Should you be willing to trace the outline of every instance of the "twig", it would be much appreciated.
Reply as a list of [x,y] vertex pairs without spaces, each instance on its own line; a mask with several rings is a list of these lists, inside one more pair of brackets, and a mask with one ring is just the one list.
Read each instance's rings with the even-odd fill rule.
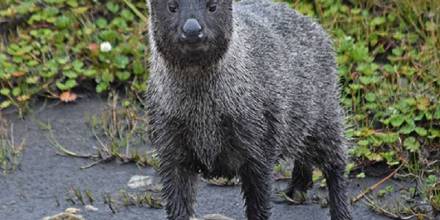
[[274,181],[282,181],[291,180],[291,177],[283,176],[279,176],[281,177],[276,177],[275,176]]
[[96,165],[105,161],[104,159],[100,159],[100,160],[95,161],[87,165],[80,167],[80,169],[87,169],[92,167]]
[[364,197],[368,194],[373,191],[386,181],[392,177],[403,167],[404,163],[401,163],[399,167],[397,168],[387,176],[379,181],[362,192],[356,196],[357,197],[352,198],[351,203],[353,204],[355,203]]
[[280,192],[278,195],[283,199],[295,205],[299,205],[304,204],[299,201],[297,201],[288,196],[285,192]]
[[62,156],[68,156],[80,158],[88,158],[86,159],[95,158],[99,158],[99,156],[90,154],[91,155],[85,155],[76,153],[67,149],[62,145],[61,145],[55,137],[53,133],[52,128],[50,124],[47,125],[48,135],[48,139],[49,141],[57,151],[56,153]]
[[368,197],[370,196],[365,196],[366,201],[367,199],[366,205],[367,205],[371,208],[378,213],[394,219],[407,220],[412,219],[417,216],[418,216],[418,214],[414,214],[407,216],[402,216],[393,212],[390,211],[376,204],[373,200]]

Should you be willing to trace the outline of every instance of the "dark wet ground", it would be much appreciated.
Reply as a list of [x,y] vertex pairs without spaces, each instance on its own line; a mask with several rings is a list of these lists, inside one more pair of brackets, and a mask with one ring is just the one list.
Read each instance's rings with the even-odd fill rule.
[[[18,170],[5,176],[0,174],[0,220],[33,220],[58,213],[69,207],[77,207],[83,209],[81,213],[87,220],[106,220],[111,219],[132,220],[139,219],[148,220],[165,219],[165,211],[161,209],[154,209],[143,207],[119,207],[117,213],[113,214],[108,206],[104,204],[102,195],[108,193],[115,194],[122,189],[127,189],[127,183],[132,175],[156,175],[152,168],[139,168],[134,164],[122,165],[115,162],[97,165],[89,169],[81,170],[80,167],[90,163],[90,160],[59,156],[46,137],[47,133],[37,125],[37,121],[49,122],[52,126],[56,137],[64,146],[76,152],[91,153],[95,152],[93,148],[96,142],[90,131],[85,124],[86,117],[101,112],[104,108],[105,102],[100,98],[82,98],[74,104],[68,104],[48,105],[43,108],[36,108],[35,112],[29,115],[23,120],[19,119],[13,114],[7,114],[7,118],[14,124],[14,130],[17,141],[26,137],[26,143],[21,165]],[[244,219],[241,196],[239,187],[226,187],[208,186],[205,182],[200,182],[196,209],[199,216],[212,213],[219,213],[235,219]],[[309,203],[305,205],[295,206],[284,204],[273,204],[272,219],[277,220],[319,220],[328,219],[328,208],[321,208],[319,204]],[[97,212],[87,211],[80,205],[75,205],[65,200],[70,188],[75,188],[92,192],[96,200],[93,205],[99,209]],[[354,219],[368,220],[373,219],[388,219],[373,213],[360,202],[353,206]],[[375,183],[379,179],[371,178],[360,180],[351,180],[349,190],[351,195],[358,194],[362,189]],[[398,189],[399,183],[391,182]]]

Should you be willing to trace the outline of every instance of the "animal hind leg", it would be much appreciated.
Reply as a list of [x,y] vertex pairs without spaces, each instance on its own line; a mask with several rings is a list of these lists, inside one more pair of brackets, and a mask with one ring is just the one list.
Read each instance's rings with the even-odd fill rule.
[[287,196],[288,196],[292,199],[300,204],[304,202],[306,202],[305,201],[307,197],[307,190],[311,188],[313,186],[312,177],[312,168],[309,164],[301,162],[302,161],[296,160],[295,159],[294,166],[292,171],[292,175],[291,180],[288,187],[286,191],[285,191]]
[[344,172],[346,164],[345,157],[342,149],[343,141],[336,141],[326,140],[319,144],[321,152],[316,160],[316,164],[320,167],[323,172],[327,182],[329,194],[329,200],[331,219],[334,220],[351,220],[352,218],[348,201],[347,192],[347,184],[346,180],[344,176]]

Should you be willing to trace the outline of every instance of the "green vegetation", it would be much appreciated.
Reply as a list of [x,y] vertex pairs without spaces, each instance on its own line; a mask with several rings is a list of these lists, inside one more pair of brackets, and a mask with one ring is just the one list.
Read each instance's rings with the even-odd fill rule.
[[95,152],[91,154],[82,154],[69,150],[69,146],[65,146],[59,142],[50,123],[41,122],[35,119],[38,123],[39,127],[47,132],[47,137],[50,143],[59,155],[72,157],[90,159],[95,161],[80,168],[86,169],[101,163],[107,163],[111,161],[118,161],[123,164],[132,163],[142,167],[147,166],[157,169],[159,165],[157,155],[155,150],[146,151],[145,146],[147,142],[146,137],[147,120],[139,114],[142,112],[138,103],[132,104],[136,101],[124,100],[120,100],[118,96],[115,92],[110,92],[109,97],[108,106],[100,113],[87,117],[87,124],[96,141]]
[[[305,14],[316,18],[333,37],[336,50],[341,80],[342,102],[347,111],[349,128],[347,134],[355,143],[349,153],[355,161],[347,166],[348,171],[358,170],[357,177],[361,178],[366,175],[362,171],[364,167],[379,163],[386,163],[390,168],[397,167],[394,172],[356,197],[362,198],[374,211],[392,218],[405,219],[409,217],[426,218],[429,213],[439,213],[440,190],[438,176],[440,168],[438,163],[440,148],[440,0],[394,0],[388,1],[366,0],[284,0],[293,7]],[[398,177],[409,177],[418,183],[409,196],[403,196],[394,204],[380,204],[367,194],[372,191],[387,179],[393,176]],[[414,202],[414,195],[431,205],[429,209]],[[378,191],[377,197],[381,197],[395,190],[389,187]],[[396,172],[403,169],[402,176]]]
[[356,145],[349,153],[362,165],[385,161],[389,166],[395,166],[403,162],[407,163],[420,162],[426,165],[431,161],[430,154],[438,151],[440,146],[440,21],[440,2],[435,0],[403,0],[381,1],[372,0],[362,1],[320,0],[314,1],[295,0],[287,2],[305,14],[315,17],[334,38],[343,94],[342,101],[348,112],[349,126],[348,135],[356,141]]
[[[358,165],[368,165],[375,162],[385,162],[391,166],[414,161],[429,163],[431,153],[438,151],[440,135],[440,27],[440,3],[435,0],[395,0],[386,2],[373,0],[364,1],[320,0],[285,0],[293,7],[305,14],[317,18],[334,38],[343,94],[342,101],[349,114],[349,136],[356,140],[356,145],[350,152]],[[39,0],[29,1],[7,0],[0,4],[0,22],[2,26],[0,50],[0,109],[16,106],[21,110],[26,110],[31,99],[37,97],[56,98],[65,101],[73,101],[64,95],[80,88],[92,88],[99,93],[107,93],[111,88],[124,87],[129,94],[137,94],[145,90],[146,86],[148,53],[145,38],[147,27],[145,1],[116,0],[105,3],[87,0]],[[351,163],[350,169],[357,167]]]
[[111,87],[124,86],[130,94],[144,91],[146,86],[147,70],[145,61],[148,56],[144,36],[147,28],[146,9],[145,1],[138,1],[134,3],[127,1],[105,1],[105,2],[86,0],[36,0],[30,1],[6,0],[0,3],[0,32],[2,41],[0,45],[0,109],[16,106],[20,110],[27,110],[30,99],[40,96],[51,98],[59,98],[64,101],[62,92],[69,92],[81,87],[92,87],[98,93],[104,93]]
[[[104,193],[100,199],[97,195],[88,190],[82,190],[75,187],[71,187],[66,195],[65,200],[73,205],[80,205],[84,206],[89,205],[95,205],[96,203],[103,202],[108,208],[112,213],[117,213],[121,208],[126,207],[132,206],[141,207],[147,207],[157,209],[159,209],[163,207],[162,201],[160,197],[159,193],[151,190],[143,190],[131,192],[122,189],[115,193]],[[59,203],[58,199],[56,203]]]
[[8,124],[7,121],[2,118],[2,115],[0,111],[0,175],[4,175],[16,169],[21,159],[22,153],[24,147],[25,139],[20,143],[16,143],[15,141],[13,132],[14,130],[13,126]]
[[[293,8],[318,20],[333,37],[341,79],[342,102],[347,111],[348,128],[347,135],[355,142],[349,153],[354,160],[346,169],[357,172],[358,177],[364,177],[363,168],[380,163],[386,163],[389,167],[404,170],[420,182],[418,190],[436,211],[440,210],[440,188],[438,178],[440,147],[440,1],[436,0],[277,0],[286,2]],[[99,154],[95,159],[102,161],[108,158],[133,161],[142,164],[150,163],[135,154],[128,158],[129,140],[139,131],[131,121],[111,120],[114,114],[129,118],[131,111],[129,107],[146,88],[146,80],[148,76],[148,49],[145,37],[148,28],[145,0],[114,0],[108,1],[76,0],[5,0],[0,2],[0,110],[14,107],[23,112],[29,109],[29,102],[39,97],[59,99],[66,102],[76,100],[76,92],[84,89],[106,94],[116,88],[123,88],[131,101],[121,101],[122,111],[111,108],[99,118],[92,118],[91,123],[97,138],[103,138],[107,141],[100,146],[106,154]],[[382,197],[393,190],[389,188],[379,192]],[[275,167],[280,174],[286,173],[283,167]],[[6,153],[0,151],[0,163]]]

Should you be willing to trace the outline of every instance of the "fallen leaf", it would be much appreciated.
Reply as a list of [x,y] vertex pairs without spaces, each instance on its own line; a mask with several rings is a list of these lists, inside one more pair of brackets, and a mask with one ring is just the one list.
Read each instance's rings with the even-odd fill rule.
[[22,95],[18,97],[17,96],[17,100],[21,102],[24,102],[29,100],[30,98],[30,96],[28,95]]
[[21,77],[25,75],[25,73],[20,71],[19,71],[12,73],[12,76],[17,78]]
[[75,93],[68,91],[64,91],[66,92],[61,93],[59,97],[60,100],[67,103],[70,102],[72,102],[76,100],[77,99],[77,95]]
[[99,45],[95,43],[92,43],[88,45],[88,49],[90,50],[92,55],[98,55],[100,50],[100,46]]

